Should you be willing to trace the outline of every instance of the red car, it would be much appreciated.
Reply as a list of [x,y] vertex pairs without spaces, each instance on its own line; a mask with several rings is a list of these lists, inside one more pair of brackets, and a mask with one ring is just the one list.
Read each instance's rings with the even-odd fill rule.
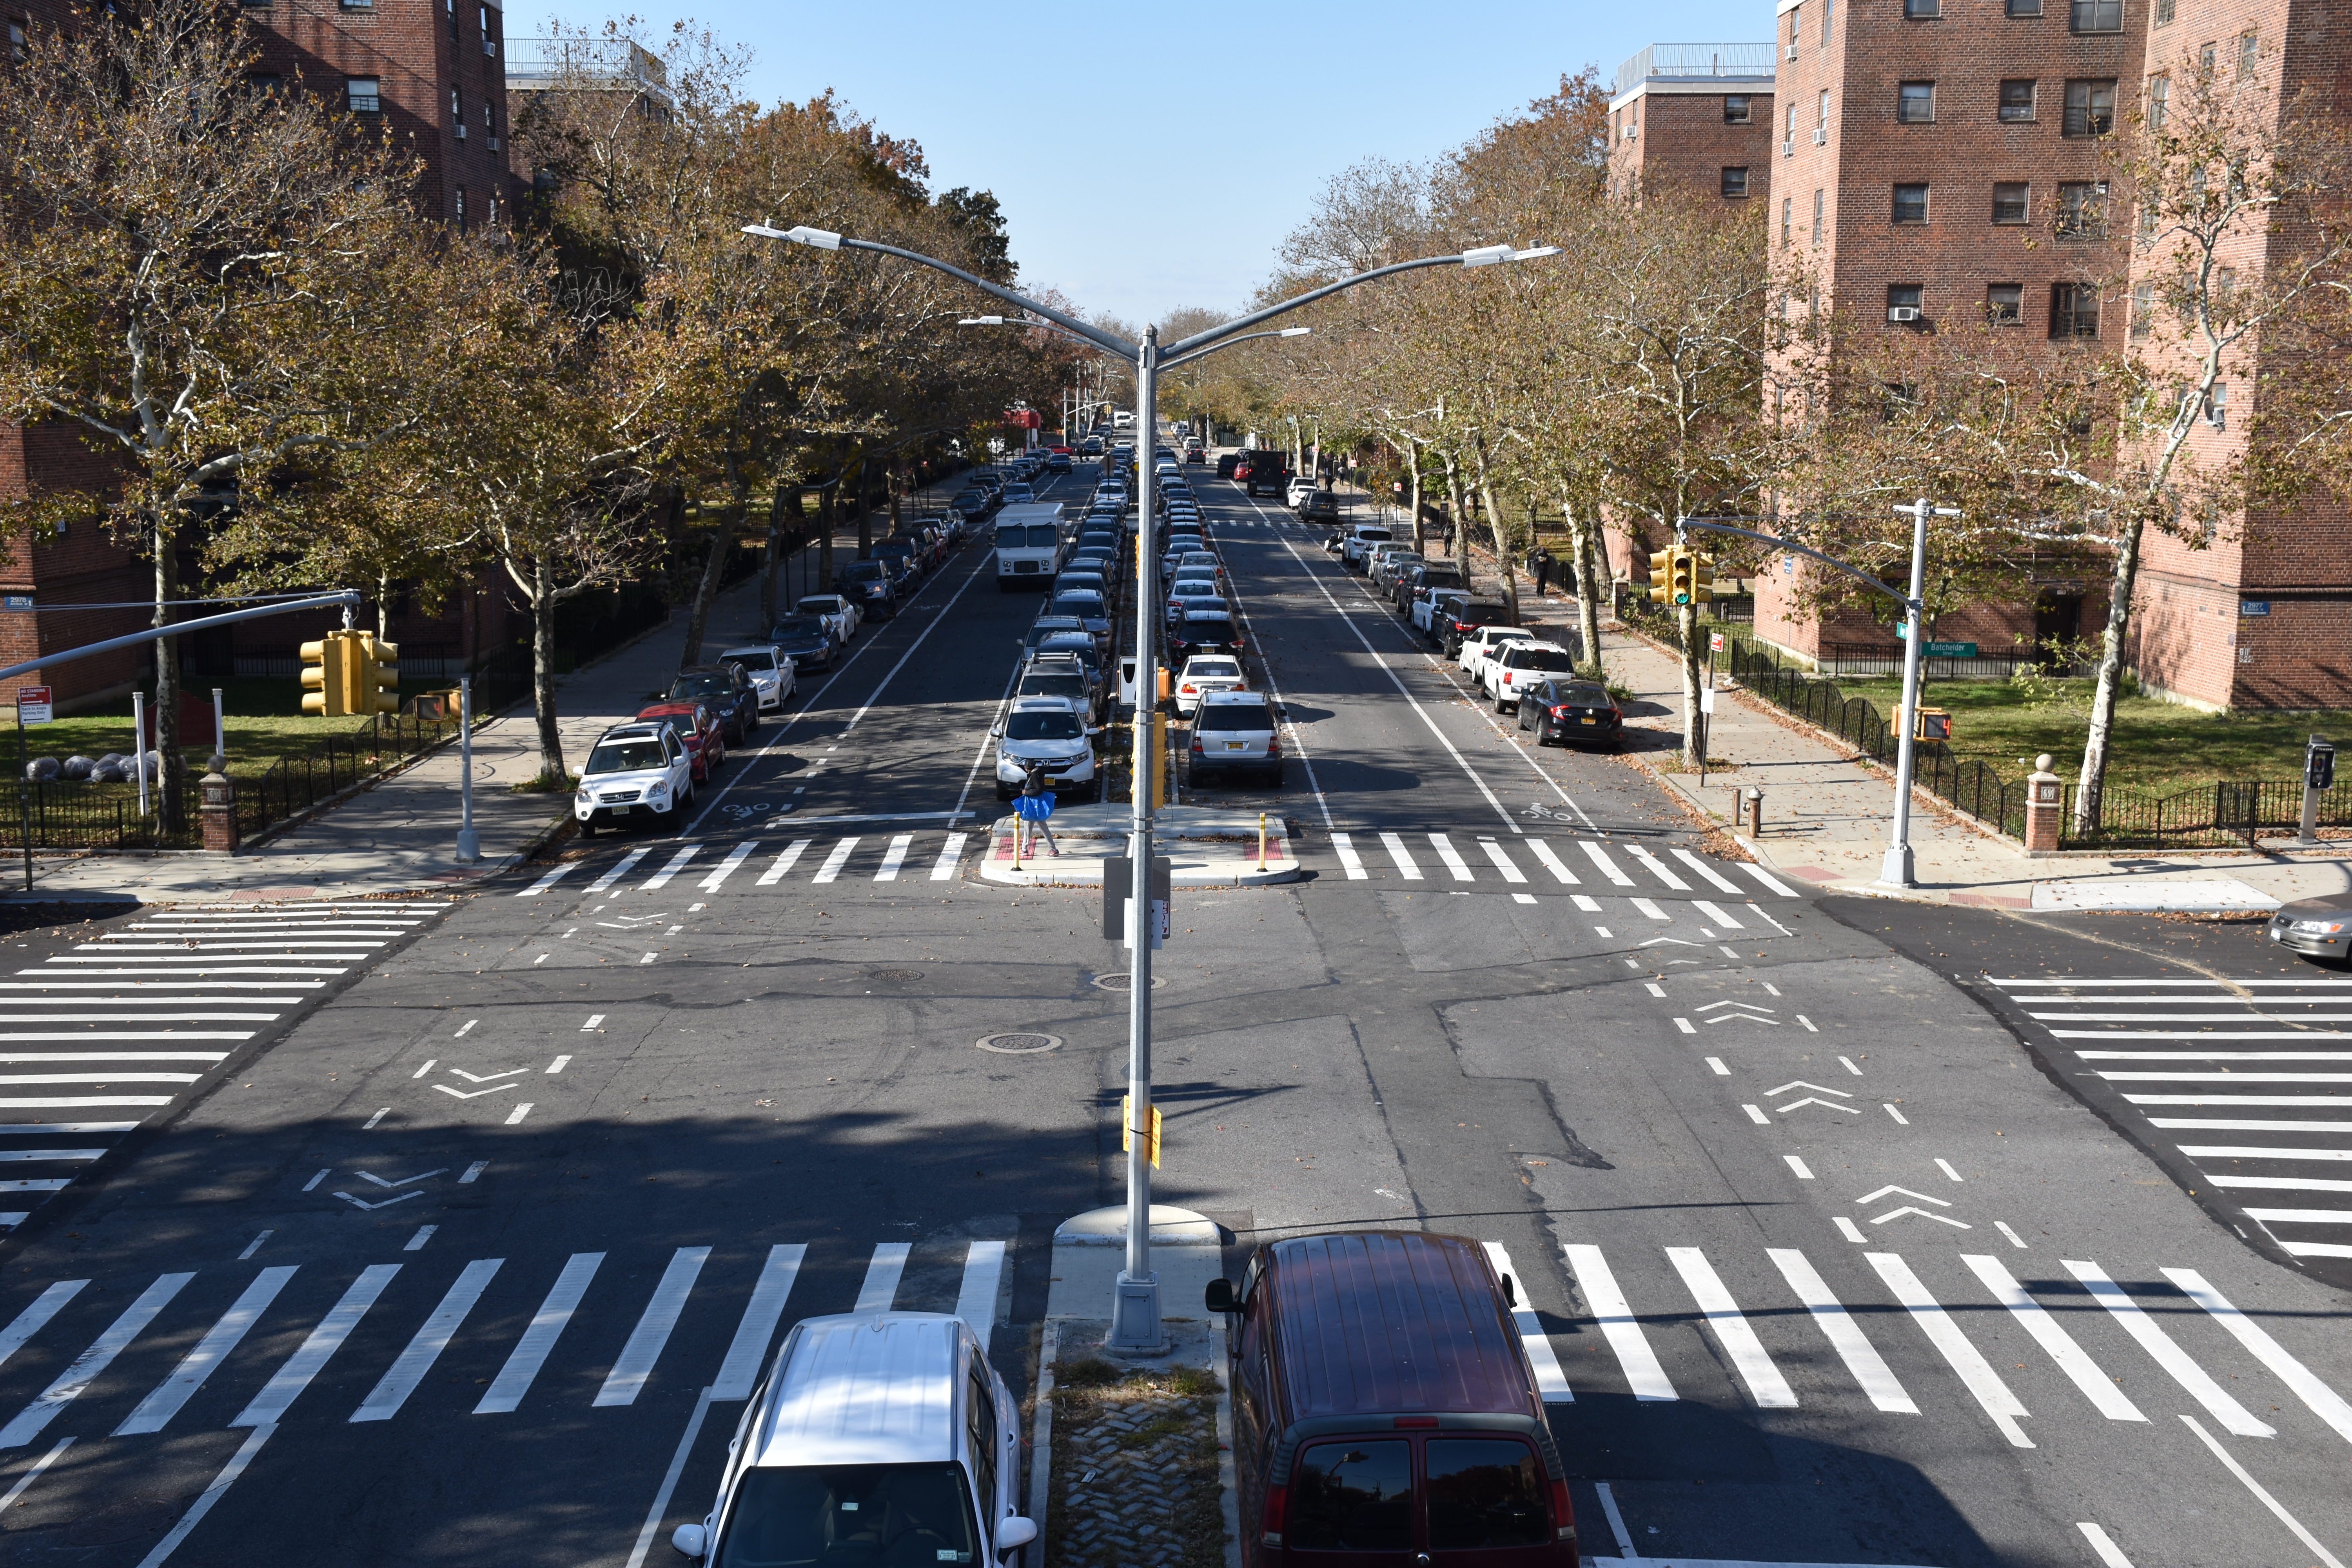
[[708,783],[726,759],[724,733],[712,709],[698,701],[680,700],[657,702],[642,709],[636,718],[645,721],[667,721],[681,737],[689,753],[690,777],[698,784]]

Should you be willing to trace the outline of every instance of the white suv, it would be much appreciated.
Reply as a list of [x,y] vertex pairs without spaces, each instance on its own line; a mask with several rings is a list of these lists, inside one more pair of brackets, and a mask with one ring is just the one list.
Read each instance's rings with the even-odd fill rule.
[[922,1564],[924,1568],[999,1568],[1008,1555],[1036,1539],[1036,1526],[1019,1512],[1022,1479],[1018,1408],[971,1330],[958,1317],[934,1313],[887,1312],[804,1319],[789,1332],[765,1380],[753,1391],[730,1444],[715,1503],[702,1522],[678,1526],[671,1543],[683,1556],[722,1565],[813,1563]]
[[757,690],[759,710],[762,715],[780,710],[796,691],[796,669],[793,660],[768,643],[730,648],[718,656],[720,662],[740,665]]
[[819,616],[834,632],[837,644],[844,646],[853,639],[864,618],[862,609],[847,596],[836,594],[805,595],[796,603],[793,613]]
[[675,823],[694,798],[691,755],[677,731],[669,723],[647,721],[619,726],[604,733],[591,749],[575,796],[574,812],[583,837],[592,837],[598,826],[612,826],[632,816],[647,816]]
[[1180,716],[1189,716],[1197,709],[1205,694],[1248,689],[1245,675],[1240,660],[1229,655],[1203,655],[1188,659],[1173,684],[1172,703]]
[[1533,633],[1522,627],[1490,625],[1478,627],[1464,639],[1456,660],[1460,667],[1477,685],[1484,686],[1484,663],[1501,645],[1507,642],[1534,640]]
[[1507,641],[1483,662],[1483,685],[1487,697],[1500,712],[1517,710],[1520,687],[1574,673],[1573,655],[1559,644],[1531,639]]
[[1066,784],[1082,787],[1088,799],[1100,799],[1101,786],[1091,742],[1099,730],[1088,725],[1080,709],[1064,698],[1038,696],[1015,699],[1003,723],[991,732],[997,742],[996,784],[999,800],[1009,800],[1024,786],[1029,766],[1043,767],[1048,788]]

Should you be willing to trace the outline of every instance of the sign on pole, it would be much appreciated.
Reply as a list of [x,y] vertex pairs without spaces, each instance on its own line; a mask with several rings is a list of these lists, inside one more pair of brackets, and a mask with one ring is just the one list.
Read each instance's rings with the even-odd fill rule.
[[1709,652],[1722,652],[1724,648],[1724,639],[1721,632],[1710,632],[1709,637]]
[[52,689],[47,686],[28,686],[16,689],[16,701],[19,721],[26,724],[47,723],[53,721]]

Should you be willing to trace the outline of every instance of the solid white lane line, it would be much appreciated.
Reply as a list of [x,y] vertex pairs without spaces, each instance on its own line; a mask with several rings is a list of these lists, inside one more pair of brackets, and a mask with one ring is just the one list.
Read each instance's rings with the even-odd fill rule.
[[431,1369],[501,1266],[502,1258],[471,1260],[406,1346],[348,1420],[352,1423],[387,1420],[394,1416]]
[[1646,847],[1636,843],[1630,843],[1624,846],[1628,853],[1671,889],[1675,890],[1689,890],[1689,884],[1683,880],[1655,858]]
[[1481,839],[1481,847],[1488,858],[1502,874],[1507,883],[1524,884],[1528,880],[1507,855],[1499,842],[1492,839]]
[[510,1413],[517,1409],[579,1305],[605,1254],[600,1252],[572,1254],[500,1370],[473,1410],[476,1415]]
[[160,1106],[172,1103],[173,1096],[83,1096],[79,1097],[47,1097],[0,1098],[0,1110],[16,1110],[81,1109],[103,1107]]
[[660,870],[644,883],[640,890],[649,893],[664,887],[691,860],[700,852],[701,845],[688,845],[677,850]]
[[2185,1413],[2177,1413],[2223,1465],[2328,1568],[2345,1568],[2344,1564],[2255,1480],[2249,1471],[2193,1418]]
[[142,1559],[137,1568],[160,1568],[242,1474],[259,1449],[274,1433],[274,1425],[262,1425],[247,1436],[205,1490],[199,1495],[177,1522]]
[[708,892],[715,892],[727,879],[760,847],[758,841],[745,841],[738,844],[722,862],[709,872],[698,885],[699,889]]
[[2045,1309],[2023,1289],[1999,1259],[1987,1255],[1964,1255],[1960,1258],[2101,1413],[2113,1421],[2144,1422],[2147,1419]]
[[1706,1318],[1755,1403],[1762,1408],[1796,1408],[1800,1402],[1718,1276],[1699,1247],[1667,1247],[1664,1252]]
[[1423,879],[1422,872],[1399,835],[1391,832],[1384,832],[1379,835],[1402,879],[1415,880]]
[[588,885],[584,891],[590,893],[603,892],[614,886],[651,852],[651,846],[641,846],[629,851],[603,876]]
[[2352,1405],[2291,1355],[2263,1329],[2221,1295],[2199,1270],[2166,1268],[2159,1272],[2212,1316],[2214,1320],[2347,1442],[2352,1442]]
[[1455,880],[1469,881],[1474,879],[1473,874],[1459,852],[1451,843],[1447,834],[1433,833],[1427,836],[1431,844]]
[[[1540,863],[1563,885],[1580,885],[1580,879],[1559,858],[1549,844],[1543,839],[1528,839],[1528,845]],[[1583,907],[1585,900],[1579,899],[1579,908]]]
[[1805,1256],[1796,1249],[1768,1249],[1768,1254],[1875,1408],[1883,1412],[1919,1414],[1916,1405],[1864,1333]]
[[29,1442],[74,1399],[89,1385],[152,1321],[194,1276],[193,1272],[161,1275],[43,1391],[0,1431],[0,1448],[20,1447]]
[[882,1312],[891,1310],[911,1247],[909,1243],[882,1243],[875,1247],[856,1303],[852,1310],[856,1313]]
[[964,847],[971,835],[964,832],[950,833],[931,871],[929,879],[935,882],[951,880],[955,874]]
[[[2102,1070],[2095,1076],[2112,1081],[2242,1083],[2352,1083],[2352,1073],[2237,1073],[2230,1071],[2122,1071]],[[2341,1104],[2340,1099],[2266,1100],[2231,1096],[2241,1103],[2294,1104]],[[2209,1103],[2200,1100],[2165,1100],[2153,1099],[2149,1103]]]
[[374,1265],[367,1268],[287,1361],[229,1426],[271,1428],[280,1418],[345,1341],[400,1269],[401,1265]]
[[1637,1401],[1651,1402],[1670,1401],[1679,1398],[1641,1329],[1598,1246],[1572,1244],[1563,1247],[1572,1276],[1581,1285],[1589,1306],[1616,1357]]
[[2275,1436],[2275,1429],[2245,1409],[2169,1337],[2098,1265],[2086,1260],[2060,1260],[2155,1361],[2233,1434],[2248,1436]]
[[1513,1321],[1536,1376],[1539,1395],[1545,1404],[1573,1404],[1574,1397],[1549,1340],[1534,1308],[1525,1279],[1516,1270],[1503,1244],[1489,1241],[1483,1244],[1496,1274],[1511,1283],[1513,1297],[1511,1303]]
[[0,1366],[4,1364],[26,1343],[53,1319],[90,1281],[84,1279],[59,1281],[49,1285],[4,1329],[0,1329]]
[[2179,1145],[2179,1152],[2193,1158],[2263,1159],[2285,1159],[2332,1162],[2352,1162],[2352,1149],[2337,1150],[2316,1148],[2278,1148],[2261,1146],[2207,1145]]
[[900,868],[913,841],[914,834],[900,834],[893,837],[889,841],[881,865],[875,877],[876,881],[893,881],[898,879]]
[[977,1240],[970,1242],[955,1314],[971,1329],[985,1355],[992,1339],[1006,1252],[1006,1243],[1001,1239]]
[[1868,1252],[1864,1256],[1989,1416],[2014,1447],[2029,1448],[2036,1446],[2016,1423],[2030,1414],[1898,1254]]
[[843,866],[860,841],[856,836],[839,840],[812,880],[817,884],[827,884],[836,881]]
[[1759,866],[1752,862],[1739,863],[1740,868],[1769,890],[1781,897],[1794,897],[1798,896],[1793,890],[1774,879]]
[[1580,840],[1577,844],[1612,884],[1621,887],[1630,887],[1634,885],[1632,880],[1606,854],[1598,844],[1589,840]]
[[699,1431],[713,1401],[711,1387],[706,1386],[699,1393],[693,1410],[626,1563],[625,1568],[643,1568]]
[[1671,852],[1697,874],[1724,892],[1738,897],[1742,890],[1737,884],[1725,878],[1707,862],[1686,848],[1678,846],[1671,847]]
[[772,1245],[709,1394],[713,1402],[748,1399],[767,1360],[769,1347],[807,1249],[803,1244]]
[[1640,913],[1654,921],[1671,921],[1673,918],[1653,900],[1643,897],[1634,897],[1629,900]]
[[1349,835],[1335,832],[1329,836],[1335,851],[1340,860],[1349,879],[1366,879],[1370,877],[1354,847]]
[[545,874],[537,881],[516,893],[517,897],[532,896],[546,891],[557,882],[580,867],[578,861],[559,865]]
[[296,1266],[264,1268],[173,1372],[156,1386],[113,1432],[116,1436],[152,1433],[163,1429],[242,1340],[297,1271]]
[[772,867],[759,878],[755,885],[763,887],[772,885],[781,880],[792,868],[813,840],[803,838],[792,842],[779,854]]
[[633,1404],[644,1387],[675,1326],[711,1248],[707,1247],[677,1248],[621,1353],[591,1405],[597,1407]]
[[1742,922],[1717,905],[1706,900],[1693,900],[1693,906],[1710,920],[1716,925],[1733,930],[1745,930]]

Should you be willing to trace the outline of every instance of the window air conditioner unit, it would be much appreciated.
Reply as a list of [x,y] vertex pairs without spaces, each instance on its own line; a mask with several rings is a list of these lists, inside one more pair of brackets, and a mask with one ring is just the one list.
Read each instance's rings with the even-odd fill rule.
[[1818,125],[1813,132],[1812,136],[1813,145],[1825,145],[1827,138],[1827,130],[1826,125]]
[[467,139],[467,128],[465,123],[461,121],[455,125],[455,136],[457,140],[462,142]]
[[1897,323],[1907,323],[1918,321],[1922,314],[1919,307],[1905,306],[1888,307],[1886,314],[1888,321]]
[[1791,42],[1785,47],[1784,58],[1792,61],[1797,59],[1799,56],[1799,47],[1797,43]]
[[1795,143],[1793,137],[1783,139],[1781,145],[1781,150],[1784,156],[1793,156]]

